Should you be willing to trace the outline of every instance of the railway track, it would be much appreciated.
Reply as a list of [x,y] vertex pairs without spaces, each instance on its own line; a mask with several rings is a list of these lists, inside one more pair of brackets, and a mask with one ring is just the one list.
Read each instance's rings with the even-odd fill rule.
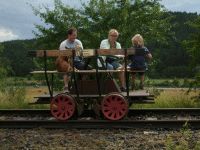
[[18,129],[25,128],[38,128],[38,127],[50,129],[56,128],[57,129],[74,129],[72,128],[81,129],[109,129],[120,128],[122,129],[139,128],[162,129],[173,129],[182,128],[186,123],[186,121],[190,128],[195,129],[199,129],[200,127],[200,120],[192,120],[188,121],[184,120],[156,120],[146,121],[142,120],[142,121],[127,120],[115,121],[95,120],[88,120],[90,121],[82,120],[72,120],[65,122],[57,121],[53,121],[39,120],[41,121],[36,120],[32,121],[28,120],[17,120],[13,121],[0,121],[0,128],[13,128]]
[[37,128],[39,127],[44,128],[73,129],[71,128],[84,129],[97,129],[101,128],[104,129],[121,128],[125,129],[134,128],[168,129],[173,129],[182,128],[185,124],[191,128],[196,129],[200,129],[200,109],[131,109],[128,114],[127,118],[123,120],[117,121],[110,121],[101,119],[97,119],[93,118],[94,114],[93,111],[85,111],[83,115],[76,120],[60,121],[53,119],[49,110],[5,110],[0,109],[0,128],[13,128],[17,129],[24,128]]

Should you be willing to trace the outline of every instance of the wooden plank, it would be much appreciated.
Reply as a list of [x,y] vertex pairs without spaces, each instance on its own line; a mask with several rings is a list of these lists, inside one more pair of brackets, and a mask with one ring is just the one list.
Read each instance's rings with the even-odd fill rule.
[[97,51],[99,56],[100,55],[105,55],[103,56],[110,55],[124,55],[124,50],[122,49],[99,49]]
[[[98,54],[101,55],[106,55],[104,56],[109,55],[113,55],[117,56],[117,55],[121,56],[122,54],[124,57],[125,53],[125,49],[98,49]],[[144,48],[136,48],[138,49],[133,48],[129,48],[128,50],[127,48],[127,55],[145,55],[145,53]]]
[[[135,91],[131,91],[129,92],[129,96],[134,97],[143,96],[147,97],[145,96],[150,96],[150,93],[145,90],[137,90]],[[127,96],[127,92],[122,92],[122,95]]]
[[[33,71],[29,73],[33,74],[44,74],[46,72],[44,71]],[[55,70],[56,71],[47,71],[47,74],[54,74],[61,73],[63,72],[59,72]]]
[[[124,70],[98,70],[99,73],[107,73],[112,72],[110,73],[124,72]],[[96,69],[92,69],[94,70],[77,70],[74,72],[79,73],[96,73]]]
[[[110,73],[108,72],[113,73],[125,72],[125,70],[100,70],[97,72],[102,73]],[[75,70],[76,73],[96,73],[96,69],[91,69],[93,70]],[[47,71],[47,74],[60,74],[69,73],[73,71],[65,72],[58,72],[57,70],[53,70],[51,71]],[[46,72],[44,71],[33,71],[29,73],[33,74],[43,74]],[[146,72],[143,70],[126,70],[129,72],[133,72],[131,73],[137,72],[135,73],[140,72]]]
[[95,50],[93,49],[85,49],[83,50],[81,55],[84,57],[91,57],[95,55]]
[[[130,97],[137,97],[141,96],[142,97],[146,97],[150,96],[150,93],[146,92],[148,91],[142,90],[138,90],[136,91],[130,91],[129,94]],[[88,95],[90,94],[84,95],[83,96],[82,94],[78,96],[85,98],[83,97],[89,97],[87,98],[92,97],[98,97],[100,96],[96,94],[92,94]],[[47,98],[51,96],[47,94],[48,95],[42,95],[34,97],[35,98]],[[127,93],[125,92],[118,92],[125,96],[127,96]],[[53,96],[55,96],[60,93],[63,93],[61,92],[57,92],[56,94],[55,92]],[[76,97],[76,94],[70,94],[74,97]],[[105,94],[102,94],[102,96],[105,96]]]
[[[49,57],[53,57],[64,56],[71,57],[72,55],[72,50],[70,49],[68,50],[46,50],[46,56]],[[37,51],[36,52],[36,57],[44,57],[44,53],[45,55],[44,50],[39,50]]]
[[[69,50],[42,50],[30,51],[28,52],[29,56],[38,57],[44,57],[44,51],[46,51],[46,56],[49,57],[56,57],[61,56],[72,57],[73,53],[72,52],[73,50],[71,49],[67,49]],[[94,50],[92,49],[84,49],[86,50],[81,51],[83,50],[78,50],[74,51],[77,53],[74,55],[78,56],[89,57],[94,56]]]
[[134,55],[136,52],[136,50],[132,48],[128,49],[127,50],[127,55]]
[[145,72],[145,70],[132,70],[128,69],[127,72],[135,73],[134,72],[136,73],[139,72],[137,73],[141,72]]
[[[66,50],[43,50],[29,51],[29,55],[31,56],[40,57],[44,57],[44,51],[46,51],[46,56],[49,57],[54,57],[63,56],[72,57],[72,49],[68,49]],[[111,55],[119,57],[124,57],[125,53],[125,50],[123,49],[97,49],[98,55],[106,56]],[[82,50],[75,50],[76,54],[76,56],[90,57],[95,56],[95,50],[93,49],[86,49]],[[129,48],[131,49],[127,49],[127,55],[144,55],[144,51],[143,49],[139,49]]]

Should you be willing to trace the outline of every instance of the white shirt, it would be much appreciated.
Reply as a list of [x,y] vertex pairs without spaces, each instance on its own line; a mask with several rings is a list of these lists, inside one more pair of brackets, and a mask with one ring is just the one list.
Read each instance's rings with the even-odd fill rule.
[[[110,43],[108,39],[103,39],[105,40],[102,40],[100,45],[100,49],[110,49]],[[116,49],[121,49],[121,44],[119,42],[115,42],[116,44]],[[102,67],[102,65],[99,60],[98,58],[98,66],[101,67]],[[106,56],[101,56],[104,61],[106,60]]]
[[[83,50],[83,46],[81,41],[77,39],[76,38],[74,42],[72,42],[67,39],[62,42],[61,43],[59,49],[60,50],[74,49],[75,48],[78,46],[82,49],[80,50]],[[76,56],[74,60],[76,62],[80,62],[82,58],[78,56]]]
[[[110,44],[108,39],[104,39],[106,40],[102,40],[100,45],[100,49],[110,49]],[[116,49],[121,49],[121,44],[118,42],[116,42]]]
[[79,45],[81,48],[82,50],[83,48],[83,46],[81,41],[77,39],[76,38],[74,42],[72,42],[67,39],[68,40],[64,40],[60,45],[59,50],[63,50],[77,48],[75,47]]

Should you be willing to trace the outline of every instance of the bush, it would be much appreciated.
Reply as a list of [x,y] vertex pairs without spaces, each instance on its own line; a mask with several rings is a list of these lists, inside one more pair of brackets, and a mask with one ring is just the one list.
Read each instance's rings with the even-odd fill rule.
[[187,77],[193,77],[194,75],[193,71],[187,66],[171,66],[167,67],[163,70],[162,70],[160,74],[161,74],[162,77],[169,77],[167,78],[172,77],[184,78]]

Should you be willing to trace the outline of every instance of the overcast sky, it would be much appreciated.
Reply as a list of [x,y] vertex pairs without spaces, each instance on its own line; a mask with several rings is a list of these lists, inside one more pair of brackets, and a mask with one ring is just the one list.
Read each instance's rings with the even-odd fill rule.
[[[49,6],[49,7],[53,7],[53,0],[0,0],[0,42],[5,41],[17,39],[29,39],[34,38],[34,33],[33,35],[32,31],[35,30],[34,24],[41,24],[40,18],[34,15],[30,6],[31,3],[34,6],[38,6],[42,4],[45,4]],[[175,11],[197,12],[200,13],[200,0],[162,0],[162,2],[161,2],[168,10]],[[80,7],[80,0],[62,0],[63,2],[64,3],[69,5],[73,7]]]

